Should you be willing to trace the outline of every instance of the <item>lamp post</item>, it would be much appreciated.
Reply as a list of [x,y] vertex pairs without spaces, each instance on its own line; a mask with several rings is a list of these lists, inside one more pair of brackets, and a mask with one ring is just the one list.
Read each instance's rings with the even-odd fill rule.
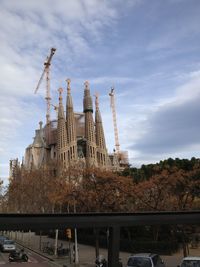
[[55,232],[55,245],[54,252],[54,256],[57,256],[58,242],[58,229],[56,229]]
[[[78,248],[77,239],[77,228],[75,228],[74,231],[74,244],[75,242],[74,246],[74,250],[75,256],[74,261],[75,259],[75,264],[78,264],[79,262]],[[75,200],[74,201],[74,213],[76,213],[76,209]]]
[[[79,263],[78,246],[77,237],[77,230],[78,229],[74,228],[74,244],[72,248],[73,250],[73,260],[75,264],[76,265],[80,264]],[[70,196],[72,197],[73,208],[73,212],[76,213],[76,191],[73,189],[71,192]],[[69,213],[69,210],[68,211]]]

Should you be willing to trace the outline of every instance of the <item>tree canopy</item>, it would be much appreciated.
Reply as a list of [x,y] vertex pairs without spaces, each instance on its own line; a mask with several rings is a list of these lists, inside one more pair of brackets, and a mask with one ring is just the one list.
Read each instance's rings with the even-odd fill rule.
[[173,159],[169,158],[156,164],[143,165],[139,168],[130,167],[119,173],[94,168],[85,170],[81,167],[73,166],[62,172],[55,172],[55,166],[42,167],[39,169],[25,170],[23,167],[19,169],[15,178],[11,180],[4,197],[4,205],[5,209],[10,212],[30,213],[39,212],[43,213],[48,212],[72,212],[76,211],[80,212],[101,211],[127,211],[175,210],[200,209],[200,160],[193,158],[191,160],[185,159]]

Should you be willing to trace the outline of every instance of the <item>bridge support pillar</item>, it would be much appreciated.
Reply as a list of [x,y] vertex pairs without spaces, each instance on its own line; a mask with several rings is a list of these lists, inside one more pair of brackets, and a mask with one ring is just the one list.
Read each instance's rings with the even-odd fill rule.
[[118,226],[114,226],[109,228],[109,234],[108,251],[108,267],[118,267],[119,259],[120,241],[120,227]]

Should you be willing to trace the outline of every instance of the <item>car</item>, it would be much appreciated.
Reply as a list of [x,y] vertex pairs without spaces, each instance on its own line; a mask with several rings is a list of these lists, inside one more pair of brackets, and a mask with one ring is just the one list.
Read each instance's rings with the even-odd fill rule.
[[8,238],[2,235],[0,237],[0,243],[1,245],[4,241],[4,240],[8,239]]
[[2,243],[2,247],[1,248],[2,252],[6,252],[15,251],[16,250],[16,246],[14,241],[13,240],[9,240],[8,239],[4,240],[4,242]]
[[180,267],[200,267],[200,257],[196,256],[198,257],[194,257],[190,256],[191,257],[187,257],[183,258],[181,263]]
[[2,250],[2,245],[3,247],[4,240],[8,239],[8,238],[2,235],[0,237],[0,250]]
[[138,254],[137,254],[130,256],[127,263],[127,267],[165,267],[165,265],[163,261],[159,255],[158,254],[148,253],[140,253]]

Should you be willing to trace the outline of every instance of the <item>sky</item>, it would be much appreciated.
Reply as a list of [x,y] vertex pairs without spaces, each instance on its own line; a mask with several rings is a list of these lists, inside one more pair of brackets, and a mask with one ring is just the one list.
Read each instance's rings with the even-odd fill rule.
[[[32,143],[35,131],[39,126],[39,121],[45,122],[46,107],[45,96],[45,78],[36,95],[34,92],[43,70],[43,64],[52,47],[57,48],[51,63],[50,80],[52,104],[57,106],[58,100],[58,87],[64,87],[64,100],[66,95],[66,79],[71,78],[71,90],[75,111],[83,112],[83,103],[84,83],[87,79],[90,83],[91,94],[99,93],[99,100],[108,151],[112,152],[115,145],[112,117],[109,95],[110,89],[114,85],[120,149],[128,151],[129,160],[133,167],[138,167],[142,164],[154,163],[169,158],[183,158],[200,157],[200,27],[200,0],[56,0],[28,0],[0,0],[0,7],[0,118],[0,177],[6,184],[9,173],[9,160],[17,158],[21,161],[27,146]],[[56,114],[52,106],[51,119],[55,118]]]

